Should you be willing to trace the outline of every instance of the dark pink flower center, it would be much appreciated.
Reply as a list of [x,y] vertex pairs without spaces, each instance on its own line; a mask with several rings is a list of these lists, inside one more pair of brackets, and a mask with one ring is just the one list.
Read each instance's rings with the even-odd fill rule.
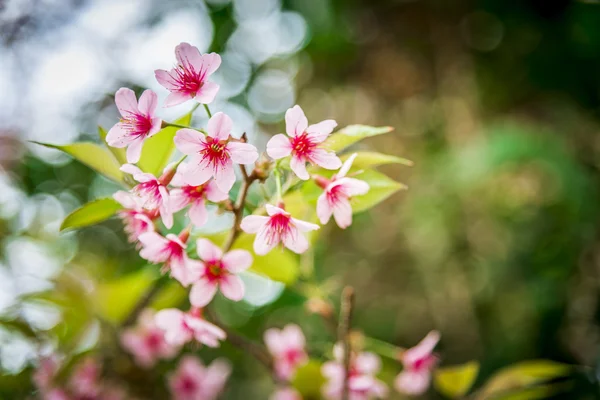
[[203,199],[205,195],[206,191],[206,185],[204,184],[205,185],[195,186],[186,186],[182,187],[182,189],[186,197],[191,201]]
[[162,203],[162,198],[159,190],[160,184],[155,180],[151,180],[151,181],[140,183],[136,186],[135,186],[133,190],[144,202],[143,207],[147,209],[155,209],[159,208]]
[[318,143],[314,142],[308,135],[305,131],[302,134],[291,138],[291,144],[295,155],[303,159],[308,159],[313,150],[317,147]]
[[416,360],[411,366],[410,364],[410,369],[414,371],[419,371],[428,370],[432,368],[436,364],[437,358],[433,355],[428,355],[424,357]]
[[341,199],[346,199],[349,197],[344,193],[342,185],[335,185],[337,186],[333,186],[330,190],[328,190],[326,194],[328,202],[331,204],[335,204]]
[[297,349],[290,349],[285,353],[284,357],[287,362],[292,365],[295,365],[299,363],[304,357],[304,353],[301,351]]
[[191,377],[187,375],[185,375],[180,379],[178,391],[179,391],[186,394],[192,394],[196,392],[199,388],[197,381],[195,380]]
[[279,242],[283,237],[291,231],[291,216],[281,213],[273,215],[269,218],[268,224],[267,241],[269,245]]
[[193,96],[195,96],[200,89],[203,85],[204,81],[204,74],[200,74],[199,72],[195,71],[194,67],[188,64],[186,68],[182,65],[177,65],[174,69],[174,74],[173,78],[179,87],[178,91]]
[[145,339],[145,344],[147,348],[156,351],[161,347],[163,339],[162,333],[156,332],[152,332],[146,336]]
[[228,272],[224,267],[221,260],[212,260],[205,263],[205,275],[208,280],[212,282],[221,280]]
[[169,241],[169,243],[168,243],[163,251],[168,253],[170,259],[181,259],[183,258],[184,250],[179,243],[178,243],[174,241]]
[[131,135],[144,137],[148,135],[152,127],[152,120],[146,116],[139,113],[134,113],[128,112],[126,117],[125,115],[120,121],[124,129],[128,131]]
[[205,159],[216,168],[223,167],[227,163],[230,158],[229,153],[227,149],[227,142],[218,140],[208,136],[206,138],[206,142],[203,149],[199,153],[204,161]]

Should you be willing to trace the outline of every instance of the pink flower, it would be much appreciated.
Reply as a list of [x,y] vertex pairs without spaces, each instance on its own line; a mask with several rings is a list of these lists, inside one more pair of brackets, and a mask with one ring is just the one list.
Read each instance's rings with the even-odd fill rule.
[[153,263],[164,263],[164,270],[170,270],[173,277],[186,287],[191,283],[188,265],[189,260],[186,251],[186,241],[190,231],[184,230],[179,237],[173,234],[168,234],[164,237],[155,232],[147,232],[140,235],[139,240],[142,245],[140,256],[145,259]]
[[100,384],[100,367],[97,362],[97,361],[92,358],[87,358],[77,365],[69,380],[69,384],[70,392],[75,395],[76,398],[96,398],[99,394],[101,389]]
[[305,338],[301,330],[297,325],[290,324],[281,330],[272,328],[265,331],[264,338],[265,343],[274,360],[275,368],[277,374],[281,379],[290,380],[295,373],[298,367],[308,362],[308,357],[305,351]]
[[340,160],[333,152],[329,152],[319,146],[338,124],[333,120],[326,120],[314,125],[308,125],[308,121],[301,107],[297,105],[292,108],[288,109],[285,115],[287,137],[283,134],[279,134],[272,137],[267,144],[267,154],[274,159],[280,159],[292,155],[290,167],[299,178],[305,180],[309,179],[309,175],[306,168],[306,162],[332,170],[340,168],[342,164]]
[[283,242],[284,246],[299,254],[305,252],[308,248],[309,244],[307,238],[300,233],[319,229],[318,225],[292,218],[291,215],[281,208],[267,204],[266,209],[268,216],[251,215],[244,218],[241,223],[241,229],[247,233],[257,233],[254,243],[254,250],[256,254],[261,255],[268,254],[278,243]]
[[165,227],[171,228],[173,224],[173,212],[170,205],[169,193],[167,186],[172,177],[173,171],[170,171],[168,166],[161,178],[157,178],[152,174],[142,172],[138,167],[131,164],[126,164],[121,167],[122,171],[132,175],[139,184],[134,187],[130,192],[136,197],[136,201],[141,208],[152,211],[158,209]]
[[196,307],[204,307],[211,301],[216,293],[219,286],[224,296],[234,301],[239,301],[243,298],[245,290],[243,282],[237,274],[249,268],[252,263],[252,256],[248,251],[242,250],[233,250],[223,254],[220,248],[216,246],[210,241],[206,239],[199,239],[197,242],[197,252],[202,261],[193,263],[191,267],[192,274],[197,274],[198,278],[193,285],[189,295],[190,303]]
[[161,119],[154,116],[157,105],[157,94],[150,90],[145,90],[140,97],[139,104],[133,91],[127,88],[120,88],[115,95],[115,102],[122,117],[121,120],[110,129],[106,137],[108,145],[119,148],[127,147],[127,161],[130,163],[135,163],[139,161],[144,140],[152,136],[160,131],[162,122]]
[[137,200],[137,198],[128,192],[122,191],[118,191],[112,196],[125,208],[116,214],[120,217],[124,225],[124,230],[127,234],[129,243],[134,243],[138,241],[140,235],[147,232],[153,232],[155,228],[153,220],[157,218],[158,214],[156,211],[144,210]]
[[200,309],[192,309],[189,313],[185,313],[177,309],[165,309],[158,312],[155,317],[155,321],[157,326],[165,331],[165,340],[170,344],[174,346],[180,346],[194,339],[197,341],[210,347],[219,347],[219,340],[225,340],[226,334],[222,329],[201,318]]
[[236,180],[233,163],[242,164],[252,164],[258,159],[257,149],[252,145],[246,143],[231,141],[230,134],[232,127],[232,121],[230,117],[220,111],[211,117],[208,123],[206,137],[198,131],[191,129],[182,129],[178,131],[174,139],[175,144],[181,152],[190,156],[190,160],[183,179],[190,185],[200,185],[207,182],[212,176],[221,191],[228,193]]
[[157,326],[154,319],[154,312],[150,309],[145,309],[140,315],[136,326],[125,330],[121,336],[121,342],[124,348],[132,354],[139,365],[143,367],[151,367],[155,365],[158,359],[169,359],[175,356],[179,349],[175,346],[173,346],[166,342],[164,336],[164,331]]
[[[375,377],[381,367],[381,363],[379,357],[373,353],[365,352],[355,354],[351,353],[348,383],[349,395],[349,400],[367,400],[373,398],[383,398],[387,396],[387,386]],[[326,399],[333,400],[337,400],[341,398],[343,390],[345,371],[343,364],[343,347],[338,343],[334,348],[334,353],[335,361],[330,361],[323,364],[321,372],[329,380],[323,387],[323,395]]]
[[315,177],[317,184],[324,189],[324,193],[319,196],[317,203],[317,214],[322,224],[326,224],[333,214],[335,220],[339,227],[344,229],[351,225],[352,221],[352,210],[350,202],[350,197],[358,195],[363,195],[367,193],[369,189],[369,185],[365,182],[357,179],[345,177],[357,155],[353,154],[343,165],[339,172],[329,180],[320,176]]
[[431,374],[438,362],[438,357],[432,352],[440,339],[440,333],[436,331],[431,331],[420,343],[402,353],[401,360],[405,369],[396,377],[394,384],[395,388],[400,392],[410,395],[418,395],[424,393],[429,387],[431,380]]
[[50,392],[44,393],[42,393],[42,399],[47,400],[71,400],[71,399],[67,393],[62,389],[58,388],[54,388],[49,391]]
[[186,356],[182,358],[176,371],[168,377],[169,388],[174,400],[215,400],[223,390],[226,382],[231,372],[231,367],[229,363],[221,358],[214,361],[208,366],[204,366],[199,359],[191,356]]
[[47,390],[53,386],[53,381],[59,369],[59,363],[57,357],[53,355],[39,359],[39,364],[32,376],[33,383],[39,390],[43,391]]
[[208,217],[206,207],[206,200],[214,202],[220,202],[228,199],[229,195],[219,189],[214,180],[209,181],[203,184],[195,186],[182,183],[182,176],[185,172],[187,168],[187,164],[181,164],[178,171],[171,183],[181,187],[170,190],[170,199],[173,212],[179,211],[189,205],[190,207],[187,214],[194,225],[198,227],[203,226],[206,222]]
[[281,388],[276,390],[269,398],[269,400],[303,400],[302,395],[292,387],[284,387],[286,388]]
[[213,101],[219,89],[219,85],[215,83],[208,81],[208,77],[216,71],[221,63],[221,57],[215,53],[201,55],[197,48],[187,43],[181,43],[175,49],[175,54],[177,61],[177,65],[169,71],[163,70],[155,70],[155,76],[158,82],[164,87],[171,92],[165,101],[165,107],[173,106],[184,102],[188,100],[193,99],[200,103],[207,104]]

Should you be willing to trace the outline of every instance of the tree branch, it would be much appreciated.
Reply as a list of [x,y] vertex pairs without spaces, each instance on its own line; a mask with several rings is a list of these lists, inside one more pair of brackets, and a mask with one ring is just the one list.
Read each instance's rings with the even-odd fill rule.
[[167,275],[160,276],[160,278],[153,282],[144,295],[139,300],[134,307],[130,312],[121,325],[121,329],[135,323],[140,312],[147,307],[169,279]]
[[349,286],[344,288],[342,293],[339,324],[338,327],[338,340],[343,344],[343,356],[344,378],[342,389],[342,395],[341,400],[348,400],[349,396],[349,389],[348,385],[349,381],[349,376],[351,352],[350,333],[354,302],[354,289]]
[[223,252],[228,252],[241,232],[240,224],[243,217],[243,213],[244,207],[249,190],[250,187],[255,180],[259,179],[259,178],[254,170],[249,176],[244,166],[240,165],[243,177],[242,185],[236,203],[233,205],[234,221],[230,234],[223,246]]

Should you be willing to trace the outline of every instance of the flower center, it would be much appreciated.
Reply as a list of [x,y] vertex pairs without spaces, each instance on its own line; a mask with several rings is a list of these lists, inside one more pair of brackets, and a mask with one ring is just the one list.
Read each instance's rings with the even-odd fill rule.
[[223,267],[222,260],[214,260],[205,262],[205,274],[209,281],[220,280],[227,272]]
[[140,183],[134,187],[133,191],[136,195],[142,199],[143,203],[143,208],[152,210],[157,208],[161,205],[162,201],[159,189],[160,186],[157,181],[153,180],[152,181],[144,182]]
[[157,332],[153,332],[146,336],[145,341],[146,347],[152,350],[157,350],[160,346],[162,342],[162,336],[161,334]]
[[290,349],[292,350],[288,350],[285,354],[285,358],[288,363],[292,365],[294,365],[298,364],[303,357],[303,353],[302,352],[297,350],[298,349]]
[[294,153],[298,156],[307,158],[313,150],[317,147],[317,143],[313,142],[308,136],[306,132],[303,132],[302,134],[292,138],[291,142]]
[[189,199],[196,200],[201,199],[204,197],[206,190],[206,185],[202,185],[198,186],[185,186],[182,188],[184,193]]
[[189,376],[185,376],[181,379],[180,384],[180,391],[184,393],[189,394],[196,392],[198,389],[198,385],[196,381]]
[[190,65],[186,67],[182,65],[175,66],[175,80],[179,87],[179,91],[190,95],[195,96],[200,89],[203,85],[204,77],[194,70],[194,68]]
[[330,204],[334,204],[340,200],[341,199],[348,198],[344,192],[342,186],[338,185],[333,187],[332,186],[331,190],[327,191],[327,198]]
[[277,242],[281,241],[282,237],[286,234],[291,231],[291,216],[281,213],[279,213],[270,217],[269,226],[267,237],[267,241],[270,245]]
[[204,160],[208,160],[209,163],[213,164],[214,167],[221,167],[225,165],[229,159],[229,154],[226,147],[227,142],[207,137],[205,145],[203,149],[199,153]]
[[425,370],[429,369],[435,364],[436,360],[435,356],[430,355],[422,358],[418,359],[412,364],[411,369],[416,371]]
[[144,137],[147,136],[152,127],[152,123],[151,119],[141,114],[132,113],[128,113],[127,117],[123,117],[120,121],[124,129],[130,133],[131,135]]

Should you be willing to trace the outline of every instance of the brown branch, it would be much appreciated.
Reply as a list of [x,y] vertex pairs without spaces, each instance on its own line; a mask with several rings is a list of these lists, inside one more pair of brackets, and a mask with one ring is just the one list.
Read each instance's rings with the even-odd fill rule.
[[244,207],[249,190],[250,187],[255,180],[259,179],[259,178],[254,170],[249,176],[244,166],[240,165],[243,177],[242,185],[240,189],[236,203],[233,205],[234,221],[230,234],[223,246],[223,252],[229,251],[238,237],[242,233],[240,225],[243,215]]
[[135,305],[121,325],[122,328],[132,325],[136,322],[137,318],[141,311],[147,307],[169,279],[166,275],[160,276],[160,278],[153,282],[146,292]]
[[344,378],[342,389],[342,395],[341,400],[348,400],[349,396],[349,389],[348,385],[349,381],[349,376],[351,352],[350,333],[354,302],[354,289],[349,286],[344,288],[342,293],[339,324],[338,327],[338,340],[343,344],[343,356]]

